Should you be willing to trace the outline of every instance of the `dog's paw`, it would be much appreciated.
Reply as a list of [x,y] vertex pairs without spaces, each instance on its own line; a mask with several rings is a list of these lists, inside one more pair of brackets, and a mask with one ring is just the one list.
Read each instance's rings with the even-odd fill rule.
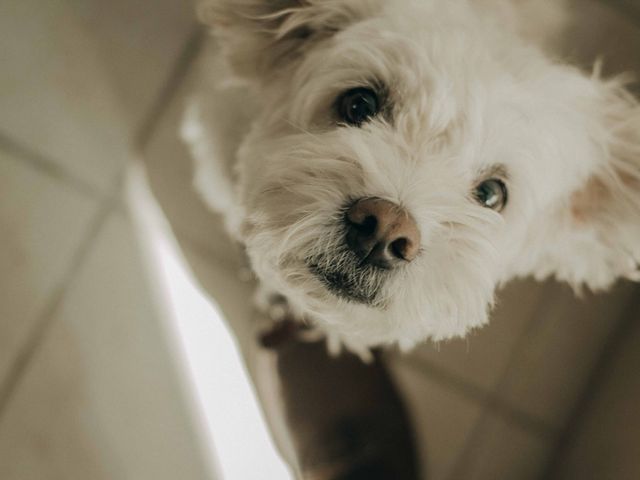
[[326,341],[327,349],[330,355],[336,357],[346,350],[356,354],[365,363],[370,363],[375,359],[370,349],[361,345],[352,343],[340,336],[326,332],[294,314],[289,307],[286,297],[264,287],[259,287],[256,293],[256,305],[262,314],[257,327],[259,344],[266,348],[279,349],[290,342],[309,343],[315,343]]
[[286,298],[282,295],[272,290],[260,285],[257,290],[255,296],[255,306],[263,314],[259,316],[258,324],[256,326],[258,341],[263,347],[273,349],[278,348],[293,340],[298,340],[303,338],[307,328],[302,320],[296,318],[292,313]]
[[259,312],[263,314],[263,320],[267,322],[276,322],[284,320],[290,314],[288,303],[285,297],[276,291],[267,287],[263,284],[259,283],[255,291],[253,301],[254,301],[254,305]]

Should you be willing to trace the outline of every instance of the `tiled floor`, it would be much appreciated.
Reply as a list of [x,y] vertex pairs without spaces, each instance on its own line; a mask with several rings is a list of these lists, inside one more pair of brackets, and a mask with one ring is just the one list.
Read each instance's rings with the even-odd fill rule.
[[118,208],[109,213],[95,233],[90,250],[68,285],[60,303],[52,314],[50,326],[0,417],[0,478],[7,479],[172,479],[206,479],[210,477],[199,455],[199,447],[193,435],[189,416],[172,361],[158,325],[157,314],[145,288],[146,281],[129,220]]
[[592,373],[590,394],[583,399],[574,418],[574,429],[568,430],[563,448],[556,452],[549,471],[557,478],[593,480],[605,478],[613,478],[621,480],[630,480],[640,478],[640,463],[638,453],[638,439],[640,435],[640,424],[637,413],[638,400],[640,396],[640,383],[637,379],[640,366],[640,307],[628,312],[623,325],[608,350],[599,369]]
[[0,188],[3,200],[0,204],[0,220],[2,224],[0,240],[3,247],[0,252],[0,314],[2,333],[0,337],[0,378],[5,380],[13,360],[28,337],[48,313],[48,304],[58,292],[60,283],[66,281],[69,269],[88,229],[92,218],[97,212],[99,204],[97,199],[76,190],[36,168],[14,154],[2,152],[0,156]]
[[88,479],[212,479],[208,464],[203,460],[183,391],[152,301],[130,219],[121,203],[120,185],[124,167],[132,157],[132,142],[149,124],[183,50],[197,30],[189,4],[160,0],[153,3],[163,14],[148,15],[149,2],[88,2],[19,0],[0,4],[0,214],[0,363],[0,476],[3,480]]
[[0,8],[0,62],[3,66],[3,73],[0,77],[0,133],[31,152],[30,157],[36,157],[61,169],[69,176],[100,192],[105,192],[112,188],[115,178],[125,159],[127,151],[125,139],[132,125],[122,111],[120,103],[109,82],[106,67],[95,54],[94,39],[78,19],[75,10],[65,1],[55,0],[47,3],[46,9],[36,0],[2,2]]
[[[220,303],[247,351],[251,351],[243,322],[234,321],[250,316],[250,287],[242,282],[242,258],[222,233],[220,219],[209,213],[191,188],[191,168],[176,130],[189,90],[199,80],[203,40],[191,14],[191,5],[177,0],[155,0],[152,12],[147,1],[10,0],[0,3],[0,223],[0,427],[0,478],[4,480],[85,479],[210,479],[192,433],[190,417],[153,311],[128,217],[120,199],[120,180],[134,141],[142,148],[152,185],[201,283]],[[637,414],[640,337],[631,304],[638,299],[638,290],[625,283],[609,295],[577,300],[562,286],[524,281],[506,287],[491,325],[462,341],[423,346],[409,356],[389,355],[388,359],[418,428],[422,458],[433,479],[638,478],[638,456],[628,445],[639,438]],[[634,0],[611,0],[614,10],[587,0],[577,0],[582,17],[573,25],[573,44],[593,52],[612,50],[610,68],[640,68],[640,7]],[[583,61],[589,56],[570,48],[571,55]],[[626,478],[621,472],[637,472]]]

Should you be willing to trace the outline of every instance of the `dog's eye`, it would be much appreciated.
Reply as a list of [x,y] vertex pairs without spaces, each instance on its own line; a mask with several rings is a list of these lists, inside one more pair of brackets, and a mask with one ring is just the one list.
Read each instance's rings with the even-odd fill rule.
[[374,91],[368,88],[359,87],[349,90],[340,96],[337,103],[338,114],[343,121],[350,125],[359,126],[378,113],[379,109],[378,97]]
[[499,212],[503,210],[507,203],[508,197],[508,192],[505,184],[501,179],[492,178],[481,183],[474,189],[474,197],[481,205]]

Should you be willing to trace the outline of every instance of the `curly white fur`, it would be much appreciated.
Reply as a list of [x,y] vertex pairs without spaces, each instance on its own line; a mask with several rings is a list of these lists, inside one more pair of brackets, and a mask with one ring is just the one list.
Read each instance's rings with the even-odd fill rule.
[[[334,340],[360,352],[373,345],[397,343],[405,349],[426,338],[442,339],[463,334],[487,321],[496,286],[516,276],[556,277],[580,288],[605,289],[620,277],[637,279],[640,254],[640,107],[618,80],[605,80],[554,61],[547,51],[554,34],[562,28],[562,3],[528,0],[207,0],[201,7],[202,18],[212,26],[230,70],[215,68],[219,84],[198,97],[188,112],[183,131],[198,164],[197,185],[212,207],[225,212],[231,233],[244,244],[258,278],[286,297],[296,313],[312,320]],[[328,291],[309,268],[350,268],[341,218],[347,201],[363,197],[380,197],[402,205],[411,213],[423,234],[419,258],[384,277],[372,272],[360,287],[381,292],[372,306],[342,299]],[[334,101],[344,90],[365,85],[383,86],[392,102],[390,116],[378,117],[359,128],[337,125],[333,116]],[[497,165],[508,175],[509,203],[501,214],[479,206],[471,194],[474,185]]]

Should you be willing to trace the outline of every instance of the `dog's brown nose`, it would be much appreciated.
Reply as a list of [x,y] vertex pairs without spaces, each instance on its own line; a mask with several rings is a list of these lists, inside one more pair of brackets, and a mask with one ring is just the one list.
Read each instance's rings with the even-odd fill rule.
[[418,254],[420,242],[420,232],[414,220],[406,210],[395,203],[379,198],[363,198],[355,202],[346,212],[345,220],[347,227],[346,240],[347,244],[358,256],[365,263],[388,269],[398,265],[405,261],[412,261]]

